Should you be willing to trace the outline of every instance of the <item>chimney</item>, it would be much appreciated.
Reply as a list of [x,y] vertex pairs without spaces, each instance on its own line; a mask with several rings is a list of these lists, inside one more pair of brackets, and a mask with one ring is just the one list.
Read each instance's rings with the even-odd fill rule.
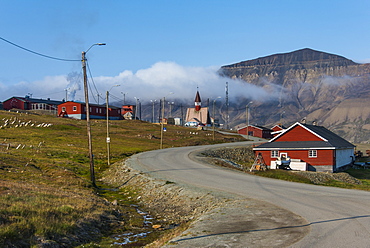
[[304,118],[301,120],[301,124],[306,124],[306,118]]
[[317,124],[317,122],[315,121],[313,121],[312,125],[316,126]]

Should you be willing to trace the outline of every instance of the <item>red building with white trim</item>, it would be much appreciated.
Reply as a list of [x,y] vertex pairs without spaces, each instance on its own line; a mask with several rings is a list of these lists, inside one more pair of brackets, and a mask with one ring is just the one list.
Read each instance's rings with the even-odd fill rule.
[[[79,119],[86,119],[86,104],[81,102],[78,102],[68,101],[63,103],[58,106],[58,116],[61,117],[65,117]],[[106,119],[106,111],[107,109],[105,105],[101,105],[93,104],[89,103],[90,111],[90,118],[93,119]],[[112,120],[121,120],[122,118],[121,112],[121,108],[112,106],[109,106],[108,111],[109,109],[109,119]]]
[[308,170],[315,171],[324,171],[335,172],[342,167],[352,163],[354,159],[354,145],[322,126],[303,124],[297,122],[268,142],[254,148],[253,149],[256,155],[260,153],[267,165],[272,167],[281,156],[283,155],[298,163],[306,163]]

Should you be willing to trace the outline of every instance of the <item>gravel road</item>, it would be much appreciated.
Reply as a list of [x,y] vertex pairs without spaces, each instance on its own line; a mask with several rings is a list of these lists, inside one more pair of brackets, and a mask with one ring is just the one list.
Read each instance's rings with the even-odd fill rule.
[[[157,151],[153,151],[135,155],[127,161],[128,166],[139,172],[144,176],[160,182],[173,182],[172,187],[202,189],[203,193],[198,193],[198,198],[189,198],[180,204],[188,203],[201,211],[196,213],[188,211],[189,216],[193,214],[197,219],[188,230],[168,243],[167,247],[370,247],[370,192],[351,190],[294,183],[248,175],[234,171],[205,164],[198,161],[194,155],[197,150],[211,148],[207,147],[194,147],[174,148]],[[202,199],[204,195],[204,203],[200,205],[198,199]],[[229,146],[242,145],[238,143],[225,145]],[[162,188],[168,188],[168,185],[162,183]],[[244,141],[243,145],[251,144]]]

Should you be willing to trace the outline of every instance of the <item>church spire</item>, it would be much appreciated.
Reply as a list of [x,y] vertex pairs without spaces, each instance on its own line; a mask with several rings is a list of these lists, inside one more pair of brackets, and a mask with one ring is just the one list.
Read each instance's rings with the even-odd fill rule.
[[195,101],[195,110],[198,111],[201,109],[201,100],[200,95],[198,89],[196,94]]

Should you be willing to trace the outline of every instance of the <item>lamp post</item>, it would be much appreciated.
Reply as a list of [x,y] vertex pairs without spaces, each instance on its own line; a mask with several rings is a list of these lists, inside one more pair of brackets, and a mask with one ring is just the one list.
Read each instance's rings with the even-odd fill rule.
[[172,105],[174,105],[174,102],[168,102],[168,103],[170,107],[170,113],[169,117],[172,117]]
[[126,94],[128,93],[122,92],[121,93],[123,96],[123,105],[127,104],[126,103]]
[[115,85],[111,87],[109,91],[106,91],[106,129],[107,135],[106,139],[107,147],[107,161],[108,167],[110,164],[110,144],[109,127],[109,92],[113,87],[117,87],[121,85]]
[[152,123],[154,123],[154,119],[155,105],[156,100],[150,100],[152,103]]
[[137,121],[138,117],[137,119],[138,115],[138,103],[139,99],[135,97],[134,98],[136,99],[135,112],[135,118]]
[[[161,134],[160,145],[160,149],[163,149],[163,137],[164,121],[164,111],[165,101],[165,97],[163,97],[162,102],[162,111],[161,126]],[[173,94],[173,92],[170,92],[167,96],[171,94]]]
[[213,100],[213,120],[212,124],[213,134],[213,140],[215,140],[215,104],[216,100],[221,98],[222,97],[217,97],[217,98]]
[[91,45],[89,49],[87,51],[83,51],[82,54],[82,65],[84,81],[84,90],[86,109],[86,121],[87,125],[88,145],[89,150],[90,168],[90,177],[92,184],[93,187],[96,187],[95,178],[94,168],[94,164],[92,148],[92,138],[91,134],[90,115],[89,99],[88,94],[87,76],[86,69],[86,54],[93,46],[98,45],[98,46],[107,45],[104,43],[98,43]]
[[251,100],[246,106],[246,112],[247,126],[247,138],[249,141],[249,105],[253,103]]

